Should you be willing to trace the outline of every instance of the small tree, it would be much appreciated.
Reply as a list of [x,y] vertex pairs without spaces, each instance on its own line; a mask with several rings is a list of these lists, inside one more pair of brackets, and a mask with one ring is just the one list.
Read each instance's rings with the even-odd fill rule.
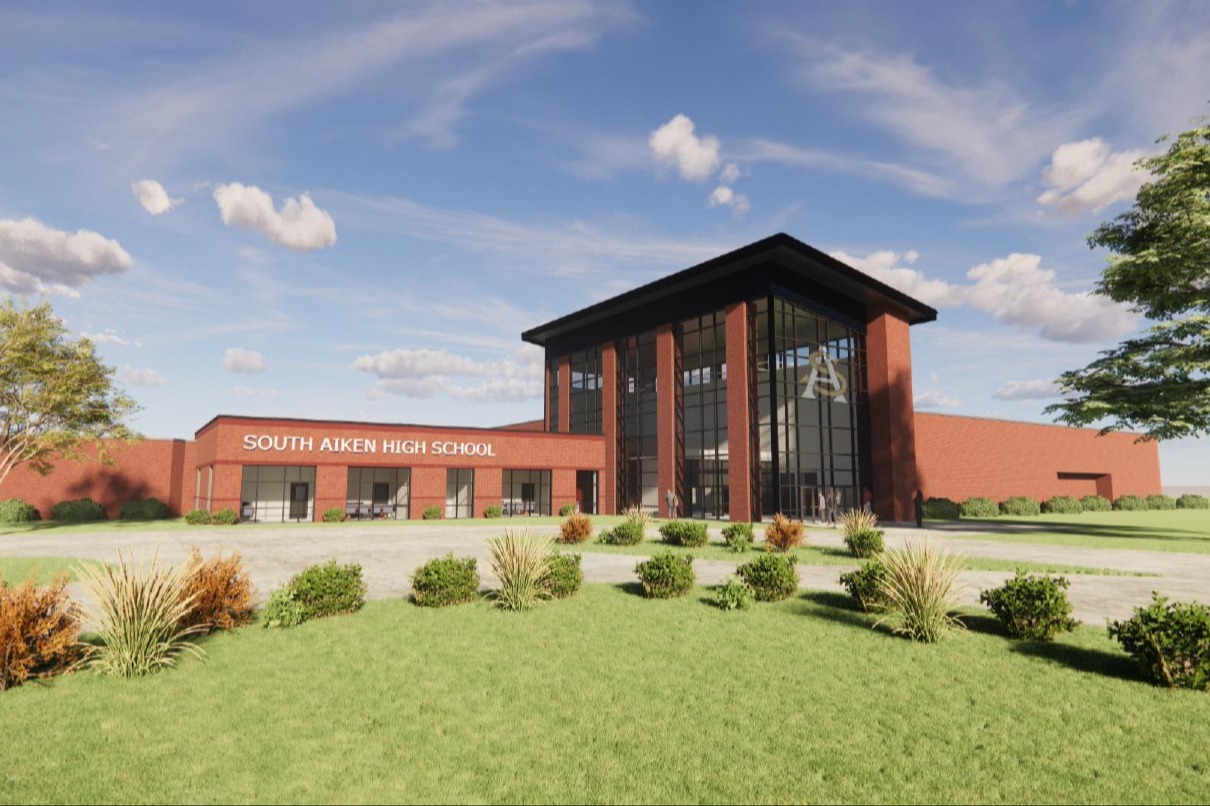
[[[135,402],[113,383],[114,370],[101,363],[92,344],[87,338],[73,339],[47,302],[33,307],[17,306],[10,297],[0,308],[0,487],[13,468],[24,464],[44,476],[53,470],[52,456],[58,455],[78,462],[87,458],[80,450],[82,443],[111,438],[130,440],[138,437],[122,422],[137,409]],[[105,443],[97,442],[97,458],[104,463],[113,463]]]

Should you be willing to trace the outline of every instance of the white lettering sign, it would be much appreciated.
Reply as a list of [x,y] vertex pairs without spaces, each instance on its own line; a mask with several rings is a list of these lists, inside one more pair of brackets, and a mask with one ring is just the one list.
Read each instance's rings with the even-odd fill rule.
[[424,441],[413,439],[322,437],[316,447],[315,438],[292,435],[264,435],[248,434],[243,437],[243,449],[247,451],[278,452],[291,451],[342,454],[374,454],[412,456],[421,455],[495,458],[496,454],[494,443],[486,442],[467,442],[448,440]]
[[809,361],[811,368],[810,374],[804,383],[803,398],[816,399],[816,393],[832,398],[834,402],[841,403],[847,402],[844,395],[848,388],[848,382],[842,373],[838,371],[834,361],[826,349],[822,347],[810,355]]

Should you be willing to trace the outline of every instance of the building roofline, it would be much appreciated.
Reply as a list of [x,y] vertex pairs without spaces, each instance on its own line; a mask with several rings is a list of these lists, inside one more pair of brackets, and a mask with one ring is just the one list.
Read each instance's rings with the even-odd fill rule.
[[960,414],[913,409],[913,414],[922,414],[930,416],[946,417],[985,421],[998,422],[1014,425],[1023,425],[1095,432],[1102,436],[1119,435],[1135,437],[1137,441],[1154,441],[1144,433],[1120,430],[1111,430],[1101,434],[1101,429],[1089,427],[1072,426],[1060,423],[1049,423],[1008,419],[1001,417],[994,417]]
[[409,423],[300,418],[265,416],[218,414],[213,417],[193,433],[195,438],[224,421],[232,421],[246,423],[290,424],[318,426],[334,426],[364,428],[402,428],[432,431],[467,432],[480,432],[513,435],[523,435],[527,437],[548,437],[582,439],[602,439],[603,435],[561,433],[557,432],[509,430],[499,427],[458,426]]

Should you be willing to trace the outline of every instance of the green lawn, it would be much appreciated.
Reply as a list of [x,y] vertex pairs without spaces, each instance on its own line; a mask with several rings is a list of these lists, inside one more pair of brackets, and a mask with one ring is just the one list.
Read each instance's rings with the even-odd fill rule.
[[705,604],[706,590],[674,602],[646,601],[627,588],[591,585],[576,598],[521,615],[497,612],[484,603],[441,610],[423,610],[401,600],[372,602],[359,614],[312,623],[288,632],[251,628],[205,640],[208,657],[146,679],[124,681],[81,674],[0,694],[5,735],[21,737],[4,751],[0,802],[384,802],[620,802],[871,802],[1198,802],[1210,791],[1210,695],[1160,689],[1143,683],[1101,629],[1083,629],[1054,646],[1033,647],[1004,639],[984,615],[971,618],[972,629],[938,646],[918,645],[870,628],[870,618],[845,608],[842,597],[817,592],[747,612],[725,613]]
[[26,581],[33,571],[37,584],[43,585],[48,583],[61,573],[66,574],[70,580],[76,580],[76,575],[72,569],[83,561],[77,559],[57,557],[0,557],[0,579],[15,585]]
[[965,519],[957,522],[929,522],[928,526],[946,523],[950,528],[977,531],[976,539],[1006,542],[1051,544],[1086,547],[1210,554],[1210,510],[1176,510],[1168,511],[1121,512],[1117,511],[1074,515],[1059,515],[1045,514],[1036,518]]

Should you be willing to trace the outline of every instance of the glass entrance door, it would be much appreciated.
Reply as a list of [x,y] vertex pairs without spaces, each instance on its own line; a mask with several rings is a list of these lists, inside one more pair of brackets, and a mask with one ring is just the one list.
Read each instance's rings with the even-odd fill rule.
[[309,496],[309,483],[303,482],[291,482],[290,490],[289,518],[295,520],[301,520],[306,518],[308,509]]

